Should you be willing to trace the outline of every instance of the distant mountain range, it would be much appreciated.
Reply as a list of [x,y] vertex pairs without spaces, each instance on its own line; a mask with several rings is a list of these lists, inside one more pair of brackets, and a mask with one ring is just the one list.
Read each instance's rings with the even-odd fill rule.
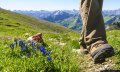
[[[82,27],[82,23],[80,15],[78,10],[63,10],[49,11],[44,10],[36,11],[31,11],[33,10],[29,11],[15,10],[13,11],[18,13],[27,15],[32,16],[36,18],[52,22],[66,27],[77,31],[80,31]],[[116,22],[120,21],[120,9],[116,10],[105,10],[103,11],[104,19],[106,26],[107,26],[115,22]]]
[[120,15],[120,8],[116,10],[104,10],[103,13],[105,15]]

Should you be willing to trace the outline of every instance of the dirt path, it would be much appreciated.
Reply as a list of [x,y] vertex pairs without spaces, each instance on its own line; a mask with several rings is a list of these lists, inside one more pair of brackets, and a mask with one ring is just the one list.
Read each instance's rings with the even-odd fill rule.
[[111,58],[105,59],[107,60],[103,63],[99,64],[94,64],[92,60],[90,55],[89,54],[87,55],[82,56],[84,55],[80,55],[81,57],[80,64],[82,71],[80,72],[99,72],[105,70],[111,70],[114,65],[115,65]]

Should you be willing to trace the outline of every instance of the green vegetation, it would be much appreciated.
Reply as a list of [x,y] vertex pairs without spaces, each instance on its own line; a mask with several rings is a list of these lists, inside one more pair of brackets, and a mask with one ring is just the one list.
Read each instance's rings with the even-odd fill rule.
[[120,22],[114,22],[114,23],[108,26],[109,27],[108,30],[112,30],[116,29],[120,30]]
[[62,21],[60,25],[61,25],[74,30],[79,31],[81,30],[81,26],[82,26],[79,16],[75,16],[77,17],[71,17]]
[[104,22],[106,22],[115,17],[116,16],[104,16]]
[[[78,62],[79,62],[77,57],[74,57],[77,55],[72,52],[73,47],[74,48],[79,48],[79,42],[78,44],[79,37],[78,39],[79,35],[78,33],[68,29],[61,26],[55,25],[51,23],[44,21],[40,21],[31,17],[25,16],[1,9],[0,10],[0,30],[1,28],[0,35],[0,56],[1,54],[0,61],[0,71],[5,72],[19,72],[17,71],[24,72],[46,72],[46,70],[50,72],[52,71],[59,72],[63,72],[68,71],[75,72],[80,70]],[[44,41],[47,45],[46,49],[52,50],[51,51],[52,60],[51,62],[47,62],[44,56],[43,57],[38,49],[37,53],[38,55],[34,57],[34,55],[31,55],[29,58],[24,56],[20,54],[20,50],[16,46],[13,52],[12,51],[9,46],[9,44],[13,42],[14,38],[18,38],[24,40],[25,40],[30,36],[37,33],[42,31],[43,35],[43,39]]]
[[109,43],[115,48],[115,53],[116,51],[115,56],[112,57],[113,62],[114,60],[115,66],[114,65],[113,70],[114,68],[116,69],[120,69],[120,30],[111,30],[113,31],[108,31],[107,34]]
[[[0,71],[3,72],[44,72],[78,72],[86,70],[86,69],[89,63],[87,63],[87,59],[90,59],[88,58],[83,56],[79,54],[73,52],[73,49],[78,49],[79,47],[79,33],[73,31],[63,27],[44,21],[40,21],[31,17],[27,16],[25,16],[1,9],[0,10],[0,56],[1,54],[0,61]],[[51,51],[50,56],[51,54],[52,60],[47,62],[46,57],[42,56],[41,52],[38,49],[37,54],[37,56],[31,55],[30,57],[26,57],[26,56],[20,54],[20,51],[16,46],[13,52],[8,45],[13,42],[14,38],[18,38],[24,40],[25,40],[30,36],[39,32],[43,33],[43,39],[46,44],[47,44],[45,48]],[[110,59],[116,64],[111,68],[116,69],[120,69],[120,44],[120,31],[118,30],[113,30],[111,31],[107,31],[108,40],[111,45],[116,49],[116,55],[111,58]],[[92,62],[92,60],[89,61]]]
[[[13,29],[18,30],[16,32],[22,31],[27,32],[34,31],[32,30],[36,31],[40,31],[55,32],[67,32],[72,31],[68,29],[61,26],[56,25],[46,21],[38,20],[34,18],[27,16],[22,15],[8,11],[6,11],[2,9],[0,9],[0,29],[3,30],[7,31],[12,32],[15,30]],[[8,29],[5,29],[6,28]]]

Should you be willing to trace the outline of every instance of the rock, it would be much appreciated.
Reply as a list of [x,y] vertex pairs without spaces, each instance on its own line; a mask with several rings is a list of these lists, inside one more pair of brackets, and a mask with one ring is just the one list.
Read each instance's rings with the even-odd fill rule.
[[42,37],[42,33],[38,33],[38,34],[32,36],[27,39],[28,42],[38,42],[42,43],[43,41]]

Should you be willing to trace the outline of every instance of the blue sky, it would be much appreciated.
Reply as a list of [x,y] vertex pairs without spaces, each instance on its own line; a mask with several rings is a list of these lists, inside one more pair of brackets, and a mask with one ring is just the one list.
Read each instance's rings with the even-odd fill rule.
[[[0,0],[0,7],[5,8],[3,9],[14,10],[68,10],[77,9],[78,11],[79,8],[80,0]],[[119,5],[120,1],[120,0],[104,0],[103,10],[114,10],[120,8],[120,3]]]

